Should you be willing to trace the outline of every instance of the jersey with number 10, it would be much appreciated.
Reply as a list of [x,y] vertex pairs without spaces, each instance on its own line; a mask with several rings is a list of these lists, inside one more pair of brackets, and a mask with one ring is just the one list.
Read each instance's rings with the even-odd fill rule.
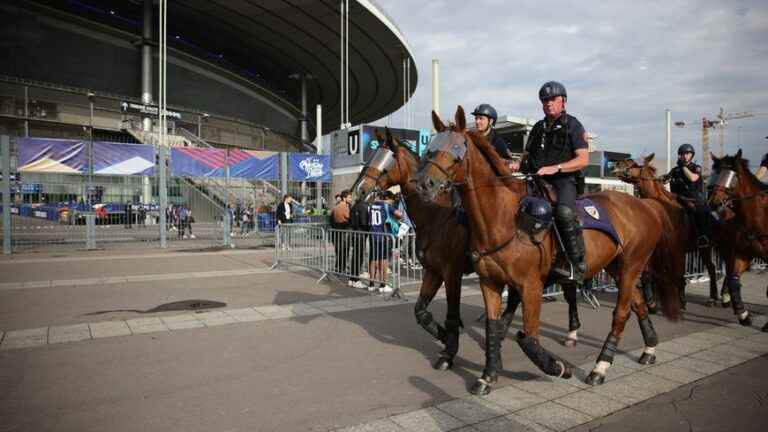
[[384,233],[388,232],[386,225],[387,220],[392,210],[390,205],[386,203],[374,203],[369,208],[370,230],[371,232]]

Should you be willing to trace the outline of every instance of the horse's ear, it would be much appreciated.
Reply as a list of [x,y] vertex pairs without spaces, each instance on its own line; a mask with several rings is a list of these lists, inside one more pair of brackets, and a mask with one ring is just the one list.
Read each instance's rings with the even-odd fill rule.
[[375,129],[375,134],[376,138],[379,143],[379,145],[384,145],[386,142],[386,140],[384,136],[378,128]]
[[713,162],[713,163],[718,162],[719,162],[720,159],[716,156],[715,155],[714,153],[710,152],[710,156]]
[[460,131],[462,132],[466,130],[466,118],[465,113],[462,106],[460,104],[457,108],[455,115],[455,123],[459,130]]
[[740,161],[742,157],[742,151],[743,150],[739,149],[735,156],[735,159],[738,161]]
[[644,160],[644,165],[648,165],[654,158],[655,157],[655,153],[651,153],[651,154],[645,157]]
[[385,127],[385,136],[384,141],[389,149],[394,152],[395,156],[397,155],[397,150],[398,144],[394,139],[388,127]]
[[438,115],[433,109],[431,113],[433,125],[435,129],[438,133],[443,132],[446,128],[445,124],[443,122]]

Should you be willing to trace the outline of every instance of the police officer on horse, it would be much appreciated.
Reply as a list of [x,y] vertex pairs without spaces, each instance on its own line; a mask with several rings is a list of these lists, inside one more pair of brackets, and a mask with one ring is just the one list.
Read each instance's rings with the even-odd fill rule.
[[670,188],[673,193],[677,194],[682,201],[683,207],[687,209],[693,209],[694,223],[697,235],[697,247],[707,247],[709,244],[709,212],[703,188],[702,167],[692,161],[696,151],[691,144],[681,144],[678,149],[678,157],[677,166],[672,169],[668,175],[670,180]]
[[501,158],[506,159],[511,158],[506,143],[496,132],[495,127],[498,117],[497,112],[492,105],[483,103],[476,107],[471,114],[475,117],[475,124],[477,131],[485,136],[488,141],[492,144]]
[[580,191],[581,170],[588,165],[588,152],[587,133],[578,119],[566,112],[567,91],[560,82],[551,81],[544,84],[539,91],[539,97],[545,117],[534,125],[526,145],[523,167],[523,173],[536,174],[553,187],[557,196],[555,207],[555,222],[569,260],[572,266],[571,278],[577,282],[582,282],[586,269],[584,240],[581,227],[574,210],[575,200]]

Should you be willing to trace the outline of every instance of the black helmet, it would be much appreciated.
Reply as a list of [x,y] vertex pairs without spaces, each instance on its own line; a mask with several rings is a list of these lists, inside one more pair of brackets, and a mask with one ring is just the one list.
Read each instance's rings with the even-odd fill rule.
[[471,114],[475,116],[481,115],[491,118],[494,125],[497,120],[497,112],[494,107],[489,104],[480,104],[475,108]]
[[678,151],[678,155],[689,152],[695,155],[695,151],[693,146],[690,144],[685,144],[679,145]]
[[551,225],[553,218],[552,205],[546,200],[538,197],[528,196],[521,200],[517,216],[518,228],[530,233],[536,233],[545,230]]
[[559,96],[563,96],[564,99],[567,99],[567,92],[565,88],[561,83],[554,81],[549,81],[542,85],[539,91],[539,99],[543,101],[543,100],[554,97]]

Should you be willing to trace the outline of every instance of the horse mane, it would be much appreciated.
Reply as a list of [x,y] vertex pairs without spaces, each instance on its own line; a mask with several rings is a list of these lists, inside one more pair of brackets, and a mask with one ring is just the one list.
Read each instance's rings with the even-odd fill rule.
[[502,182],[508,186],[512,186],[514,182],[510,176],[511,172],[508,167],[485,136],[473,130],[469,130],[465,132],[472,140],[490,165],[494,173]]

